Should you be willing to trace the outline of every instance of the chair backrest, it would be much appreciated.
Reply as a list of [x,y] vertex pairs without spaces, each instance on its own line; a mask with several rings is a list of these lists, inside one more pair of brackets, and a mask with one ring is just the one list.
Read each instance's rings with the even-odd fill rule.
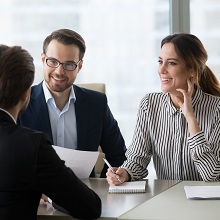
[[77,86],[93,90],[104,93],[106,93],[106,87],[104,83],[87,83],[83,84],[76,84]]
[[[100,92],[106,93],[106,87],[104,83],[87,83],[83,84],[75,84],[80,87],[89,89],[94,90]],[[102,151],[101,147],[99,145],[98,151],[99,149],[99,155],[97,161],[95,165],[95,172],[98,178],[99,176],[100,178],[100,175],[104,165],[103,157],[105,157],[105,155]]]

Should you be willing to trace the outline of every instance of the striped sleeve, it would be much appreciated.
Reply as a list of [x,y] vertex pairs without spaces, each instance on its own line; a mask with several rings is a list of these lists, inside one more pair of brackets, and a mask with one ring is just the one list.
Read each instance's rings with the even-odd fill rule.
[[148,100],[149,99],[145,98],[141,101],[139,108],[139,110],[137,116],[137,120],[135,129],[131,145],[130,146],[127,150],[126,155],[127,159],[122,166],[122,168],[125,168],[130,175],[132,181],[146,177],[148,174],[147,166],[149,163],[151,159],[151,155],[150,148],[151,146],[150,141],[148,135],[148,127],[147,123],[148,119],[147,112]]

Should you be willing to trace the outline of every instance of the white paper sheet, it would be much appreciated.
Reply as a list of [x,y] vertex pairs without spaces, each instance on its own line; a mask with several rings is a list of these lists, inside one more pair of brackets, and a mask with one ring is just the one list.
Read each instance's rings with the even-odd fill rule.
[[97,160],[99,153],[98,151],[94,152],[90,151],[82,151],[65,148],[53,145],[53,147],[61,159],[65,161],[66,166],[70,167],[74,172],[78,178],[82,179],[84,178],[88,178]]
[[212,185],[214,186],[184,186],[185,191],[187,199],[220,199],[220,185],[216,186]]

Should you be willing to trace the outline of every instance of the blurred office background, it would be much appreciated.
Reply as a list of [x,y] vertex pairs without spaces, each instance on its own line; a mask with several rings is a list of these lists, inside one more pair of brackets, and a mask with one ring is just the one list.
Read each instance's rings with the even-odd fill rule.
[[[190,32],[198,36],[204,44],[208,52],[209,56],[208,64],[220,80],[220,0],[6,0],[0,0],[0,30],[1,28],[0,41],[1,44],[15,45],[20,45],[29,51],[34,58],[36,69],[36,76],[34,84],[38,83],[43,80],[42,65],[40,58],[44,38],[56,29],[65,28],[69,28],[75,30],[81,34],[86,41],[87,49],[82,70],[79,74],[76,83],[102,82],[106,84],[109,105],[113,113],[119,124],[127,146],[130,144],[135,126],[137,112],[140,100],[146,93],[151,92],[160,91],[160,83],[157,73],[158,59],[158,55],[160,48],[160,41],[167,35],[172,32],[183,31]],[[151,164],[150,169],[150,177],[154,177],[154,171]]]

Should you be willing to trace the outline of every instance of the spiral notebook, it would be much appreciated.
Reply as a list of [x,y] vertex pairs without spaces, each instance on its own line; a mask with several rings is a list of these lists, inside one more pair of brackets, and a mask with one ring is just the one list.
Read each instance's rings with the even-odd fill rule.
[[135,181],[133,182],[125,182],[120,185],[116,186],[109,186],[109,191],[107,192],[112,193],[142,193],[146,192],[146,181]]

